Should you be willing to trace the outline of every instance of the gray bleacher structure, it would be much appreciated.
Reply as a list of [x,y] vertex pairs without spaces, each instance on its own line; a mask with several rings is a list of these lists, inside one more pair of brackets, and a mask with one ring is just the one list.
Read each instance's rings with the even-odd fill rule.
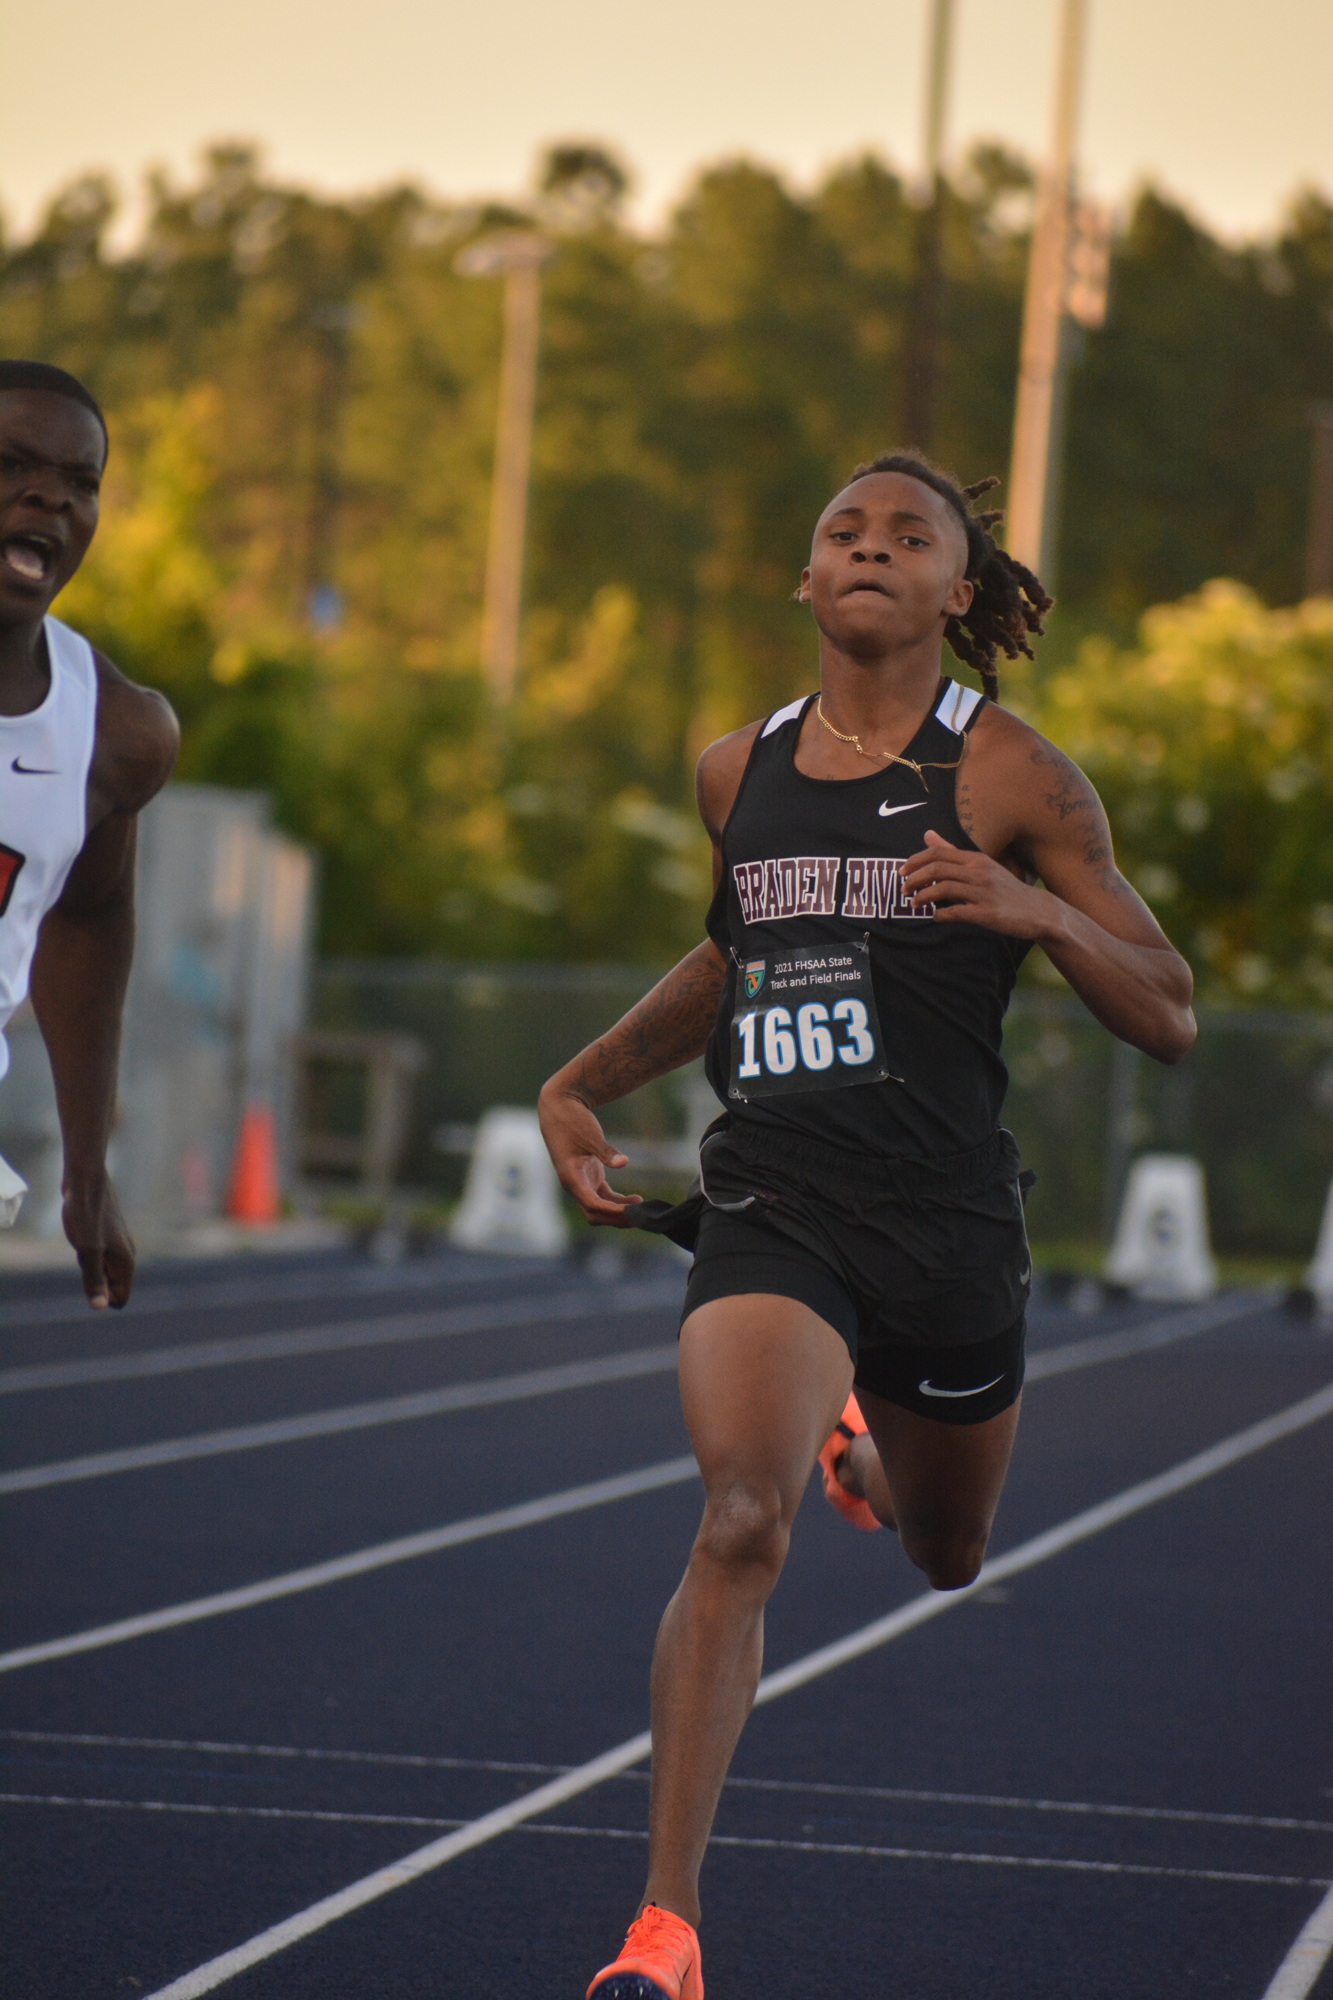
[[[239,1126],[246,1106],[267,1105],[274,1115],[280,1176],[285,1182],[292,1149],[291,1045],[305,1023],[311,959],[314,867],[310,852],[273,829],[266,795],[183,783],[170,785],[141,817],[137,884],[138,936],[127,1006],[112,1167],[132,1227],[151,1233],[200,1223],[224,1213]],[[49,1069],[36,1023],[26,1005],[10,1024],[11,1073],[0,1085],[0,1148],[30,1184],[18,1227],[51,1237],[59,1233],[60,1147]]]

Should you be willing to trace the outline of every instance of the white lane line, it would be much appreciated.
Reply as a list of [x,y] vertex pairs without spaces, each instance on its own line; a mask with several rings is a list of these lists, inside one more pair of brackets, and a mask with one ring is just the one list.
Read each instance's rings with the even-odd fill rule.
[[[332,1272],[324,1268],[316,1278],[308,1269],[198,1283],[141,1285],[134,1292],[128,1312],[132,1319],[179,1310],[199,1311],[255,1304],[301,1304],[327,1297],[367,1296],[428,1290],[459,1291],[498,1280],[556,1278],[569,1269],[554,1260],[454,1254],[385,1267],[348,1260]],[[65,1296],[0,1305],[0,1330],[22,1330],[65,1323],[88,1327],[90,1316],[86,1301]]]
[[998,1809],[1238,1827],[1277,1831],[1293,1831],[1333,1834],[1333,1822],[1191,1809],[1027,1798],[869,1786],[855,1786],[813,1781],[727,1778],[729,1788],[914,1803],[971,1805]]
[[[997,1855],[983,1852],[924,1850],[906,1847],[713,1834],[711,1846],[849,1856],[987,1865],[1279,1886],[1326,1887],[1327,1879],[1255,1872],[1058,1857]],[[467,1823],[458,1820],[415,1815],[186,1802],[0,1793],[0,1803],[138,1811],[195,1816],[213,1816],[377,1825],[454,1828]],[[646,1830],[554,1824],[527,1825],[515,1830],[530,1834],[647,1842]]]
[[165,1739],[81,1733],[16,1730],[0,1730],[0,1740],[59,1746],[130,1748],[292,1760],[326,1761],[414,1768],[472,1770],[533,1775],[556,1774],[571,1767],[527,1761],[489,1760],[415,1754],[231,1743],[207,1740]]
[[1306,1923],[1265,1992],[1264,2000],[1304,2000],[1312,1991],[1333,1951],[1333,1886]]
[[675,1342],[502,1376],[452,1384],[441,1388],[103,1452],[57,1462],[21,1468],[0,1474],[0,1494],[37,1490],[159,1466],[197,1460],[484,1407],[490,1407],[578,1389],[675,1371],[678,1351]]
[[1145,1480],[986,1563],[975,1582],[958,1593],[923,1595],[893,1613],[765,1678],[757,1694],[756,1703],[778,1697],[908,1631],[993,1584],[1020,1573],[1140,1511],[1198,1483],[1333,1413],[1332,1384],[1151,1479]]
[[237,1611],[338,1582],[401,1562],[684,1482],[697,1476],[697,1465],[691,1454],[388,1542],[244,1586],[0,1654],[0,1674],[70,1656]]
[[482,1306],[463,1306],[340,1321],[268,1334],[246,1335],[70,1361],[18,1366],[0,1372],[0,1395],[91,1385],[340,1351],[677,1306],[683,1294],[683,1282],[671,1279],[498,1301]]
[[[479,1307],[462,1306],[341,1321],[269,1334],[247,1335],[70,1361],[23,1365],[0,1371],[0,1395],[75,1387],[522,1326],[678,1306],[683,1295],[683,1280],[674,1277],[626,1283],[596,1290],[495,1302]],[[1272,1301],[1263,1293],[1228,1297],[1186,1310],[1163,1314],[1145,1323],[1030,1354],[1026,1374],[1030,1381],[1146,1351],[1264,1309]]]
[[466,1823],[460,1820],[425,1816],[209,1803],[81,1797],[0,1792],[0,1804],[26,1804],[51,1807],[78,1807],[200,1816],[215,1816],[379,1825],[407,1825],[428,1828],[453,1828]]
[[[924,1850],[906,1847],[712,1834],[709,1846],[793,1851],[806,1854],[867,1857],[1136,1876],[1169,1877],[1232,1883],[1284,1886],[1324,1887],[1328,1879],[1246,1872],[1058,1857],[1020,1856],[966,1851]],[[647,1831],[548,1824],[521,1828],[524,1833],[567,1835],[578,1837],[627,1839],[647,1843]],[[162,2000],[162,1995],[153,1995],[148,2000]]]
[[1271,1307],[1279,1296],[1275,1293],[1228,1294],[1187,1309],[1160,1315],[1144,1323],[1029,1354],[1026,1365],[1026,1379],[1030,1382],[1146,1352],[1212,1329]]
[[[727,1777],[725,1789],[816,1795],[895,1802],[983,1806],[998,1809],[1213,1825],[1268,1830],[1333,1834],[1333,1822],[1282,1816],[1096,1802],[1058,1800],[787,1779]],[[64,1732],[0,1729],[0,1741],[39,1745],[151,1750],[268,1759],[341,1762],[399,1767],[556,1776],[572,1767],[549,1763],[326,1748]],[[621,1775],[628,1781],[647,1782],[647,1771],[627,1771]]]
[[[0,1473],[0,1494],[39,1489],[133,1470],[437,1414],[510,1398],[480,1393],[496,1383],[461,1386],[79,1457]],[[453,1316],[467,1324],[444,1325],[447,1314],[412,1315],[406,1331],[393,1330],[403,1322],[377,1322],[367,1334],[365,1321],[272,1336],[260,1336],[105,1359],[128,1375],[176,1372],[182,1369],[455,1333],[675,1305],[680,1287],[661,1283],[621,1289],[612,1300],[587,1307],[575,1301],[553,1308],[534,1301],[519,1314],[497,1309]],[[1214,1302],[1187,1312],[1165,1315],[1138,1327],[1036,1353],[1027,1363],[1029,1382],[1151,1350],[1263,1309],[1248,1297]],[[619,1378],[617,1374],[579,1376],[588,1363],[567,1364],[568,1381],[553,1381],[550,1388],[518,1388],[514,1399]],[[557,1368],[497,1380],[518,1385],[561,1374]],[[667,1349],[637,1350],[637,1356],[658,1355],[665,1372]],[[623,1357],[628,1375],[656,1370],[632,1366],[634,1355]],[[53,1374],[48,1370],[11,1370],[12,1375]],[[67,1365],[92,1371],[104,1364],[91,1362]],[[79,1381],[120,1377],[81,1375]],[[48,1380],[26,1386],[58,1386]]]
[[[1133,1486],[984,1564],[975,1583],[958,1592],[926,1595],[763,1678],[756,1693],[756,1706],[768,1703],[965,1602],[989,1584],[1028,1569],[1332,1414],[1332,1384],[1154,1477]],[[544,1785],[341,1889],[178,1978],[145,2000],[193,2000],[337,1920],[642,1762],[651,1752],[651,1735],[645,1731]]]

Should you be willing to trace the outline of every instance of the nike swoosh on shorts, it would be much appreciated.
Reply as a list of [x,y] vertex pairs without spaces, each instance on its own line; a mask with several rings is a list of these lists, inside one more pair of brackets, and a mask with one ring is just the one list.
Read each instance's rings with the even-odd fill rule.
[[880,816],[887,817],[904,811],[918,809],[929,802],[924,800],[904,805],[890,806],[886,803],[881,804],[878,810]]
[[949,1398],[967,1397],[982,1393],[986,1390],[997,1385],[1003,1378],[1003,1374],[986,1384],[974,1388],[957,1390],[939,1388],[931,1385],[928,1379],[923,1379],[918,1386],[920,1393],[930,1396]]

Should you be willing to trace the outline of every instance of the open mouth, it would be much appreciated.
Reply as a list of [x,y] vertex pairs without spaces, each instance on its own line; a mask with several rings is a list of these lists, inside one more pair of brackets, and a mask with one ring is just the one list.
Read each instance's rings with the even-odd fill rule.
[[43,583],[55,566],[58,550],[54,540],[39,534],[20,533],[7,538],[0,549],[0,554],[7,569],[28,583]]
[[846,593],[847,595],[867,592],[891,597],[893,594],[882,584],[877,581],[867,580],[852,585]]

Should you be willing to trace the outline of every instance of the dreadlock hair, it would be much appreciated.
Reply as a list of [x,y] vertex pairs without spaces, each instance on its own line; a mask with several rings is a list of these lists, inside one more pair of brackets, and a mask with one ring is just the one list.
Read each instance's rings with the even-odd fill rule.
[[964,529],[967,543],[966,577],[975,587],[969,611],[949,618],[944,633],[954,654],[979,674],[987,696],[998,700],[997,655],[1034,657],[1028,635],[1042,636],[1044,616],[1055,602],[1035,574],[995,542],[990,530],[1004,518],[1001,511],[972,512],[971,503],[1001,483],[995,475],[963,488],[946,473],[911,452],[884,453],[854,469],[847,484],[876,473],[899,473],[922,482],[946,501]]

